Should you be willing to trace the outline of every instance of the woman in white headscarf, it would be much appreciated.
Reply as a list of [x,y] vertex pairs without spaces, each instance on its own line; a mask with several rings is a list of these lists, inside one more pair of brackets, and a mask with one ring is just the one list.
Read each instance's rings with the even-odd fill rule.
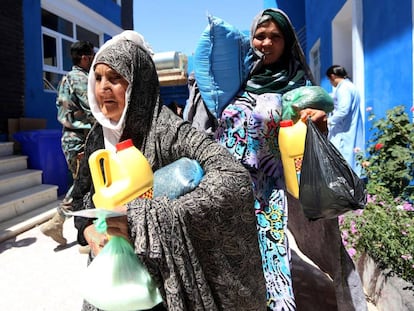
[[[266,297],[257,238],[250,175],[225,149],[202,133],[197,131],[160,103],[158,78],[150,52],[139,35],[130,31],[121,34],[108,41],[97,53],[89,77],[88,95],[91,108],[97,122],[90,132],[85,147],[85,159],[82,163],[79,178],[75,181],[74,198],[74,210],[93,208],[92,196],[93,186],[87,162],[88,156],[96,150],[104,148],[112,150],[119,141],[132,139],[135,146],[144,154],[154,171],[183,157],[198,160],[205,173],[201,183],[191,192],[173,200],[163,197],[151,199],[135,199],[121,209],[127,213],[126,217],[108,220],[108,233],[127,237],[133,245],[137,255],[144,264],[157,284],[164,300],[157,310],[264,310]],[[75,224],[78,230],[78,242],[83,245],[90,244],[93,255],[99,252],[106,240],[105,236],[98,233],[89,219],[76,217]],[[82,310],[97,310],[85,302]]]

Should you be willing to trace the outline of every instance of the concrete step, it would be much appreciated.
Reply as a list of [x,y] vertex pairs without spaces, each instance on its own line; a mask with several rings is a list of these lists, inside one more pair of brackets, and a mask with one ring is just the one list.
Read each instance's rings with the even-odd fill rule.
[[57,200],[57,192],[58,186],[42,184],[32,187],[0,197],[0,222],[6,221],[23,214],[27,212],[50,203]]
[[10,156],[1,156],[0,159],[0,174],[3,174],[12,172],[25,169],[27,168],[27,161],[28,157],[24,155],[12,155]]
[[14,150],[13,152],[14,143],[12,142],[0,142],[0,156],[14,155],[13,154]]
[[42,184],[42,171],[40,170],[24,169],[26,170],[22,170],[13,172],[0,175],[0,196],[13,193],[22,190],[38,185]]
[[56,211],[56,209],[61,202],[61,199],[50,202],[50,203],[34,209],[6,221],[0,222],[0,243],[16,236],[24,232],[29,230],[34,227],[43,223],[52,218]]

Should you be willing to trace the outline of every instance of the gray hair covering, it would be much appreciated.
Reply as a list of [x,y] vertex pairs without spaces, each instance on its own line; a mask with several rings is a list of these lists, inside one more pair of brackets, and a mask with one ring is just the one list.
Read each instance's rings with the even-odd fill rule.
[[[133,59],[131,53],[139,46],[145,50],[151,55],[154,55],[148,44],[145,42],[144,37],[135,31],[127,30],[109,40],[101,49],[96,56],[95,59],[94,67],[99,63],[103,63],[109,66],[120,74],[130,83],[133,75]],[[129,54],[131,57],[128,57]]]
[[[88,79],[88,98],[91,110],[97,121],[102,125],[103,129],[106,148],[113,148],[117,142],[130,138],[134,140],[134,145],[138,148],[142,148],[145,141],[150,130],[153,120],[159,112],[159,86],[158,77],[152,57],[152,51],[141,35],[134,31],[127,30],[114,37],[105,43],[96,54]],[[97,64],[104,64],[110,67],[121,75],[129,84],[125,96],[125,108],[119,121],[115,123],[104,116],[100,109],[95,96],[95,83],[96,83],[94,71]]]
[[123,77],[131,84],[133,69],[133,65],[132,58],[124,56],[130,54],[133,49],[136,49],[136,44],[131,41],[119,41],[118,44],[110,46],[104,50],[97,56],[94,68],[99,64],[103,63],[109,66],[116,71]]

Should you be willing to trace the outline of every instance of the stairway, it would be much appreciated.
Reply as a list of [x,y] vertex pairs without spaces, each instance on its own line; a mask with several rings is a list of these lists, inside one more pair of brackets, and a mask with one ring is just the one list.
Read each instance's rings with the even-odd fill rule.
[[0,242],[13,237],[37,225],[46,221],[52,217],[57,207],[61,200],[58,199],[58,186],[54,185],[42,184],[42,170],[27,169],[27,156],[13,154],[14,142],[0,142]]

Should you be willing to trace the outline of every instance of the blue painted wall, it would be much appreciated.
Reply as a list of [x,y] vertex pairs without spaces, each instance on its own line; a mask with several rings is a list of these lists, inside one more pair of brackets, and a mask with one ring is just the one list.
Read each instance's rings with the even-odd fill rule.
[[112,1],[92,0],[79,0],[79,2],[90,8],[107,19],[111,21],[113,23],[117,25],[121,25],[121,7],[116,4],[116,3]]
[[325,3],[321,4],[321,2],[317,0],[306,0],[307,42],[307,49],[305,52],[308,57],[310,50],[319,38],[320,40],[321,73],[320,71],[321,82],[321,86],[330,91],[331,87],[329,80],[325,77],[325,73],[328,67],[332,66],[332,60],[333,56],[332,51],[332,35],[331,22],[334,18],[345,2],[344,0],[336,1],[324,1]]
[[26,77],[25,86],[25,117],[32,118],[43,118],[47,120],[47,128],[61,128],[56,118],[56,109],[55,102],[56,94],[53,92],[47,92],[43,90],[42,77],[43,68],[42,63],[41,32],[41,7],[40,0],[25,0],[23,4],[24,36],[25,56],[25,73]]
[[[382,1],[379,7],[378,2],[374,0],[364,0],[364,21],[363,26],[364,30],[365,74],[365,98],[367,107],[373,107],[376,115],[381,116],[385,115],[385,111],[397,105],[405,105],[408,112],[412,104],[413,85],[412,42],[412,30],[411,1],[400,1],[397,6],[394,1]],[[372,13],[375,7],[375,14]]]
[[305,55],[308,60],[309,52],[313,45],[320,39],[321,67],[321,86],[330,91],[331,86],[326,78],[324,74],[327,68],[332,65],[332,44],[331,21],[346,1],[344,0],[329,0],[325,1],[317,0],[278,0],[277,2],[280,9],[286,12],[290,18],[296,30],[300,30],[302,27],[306,27],[306,44],[303,46]]

